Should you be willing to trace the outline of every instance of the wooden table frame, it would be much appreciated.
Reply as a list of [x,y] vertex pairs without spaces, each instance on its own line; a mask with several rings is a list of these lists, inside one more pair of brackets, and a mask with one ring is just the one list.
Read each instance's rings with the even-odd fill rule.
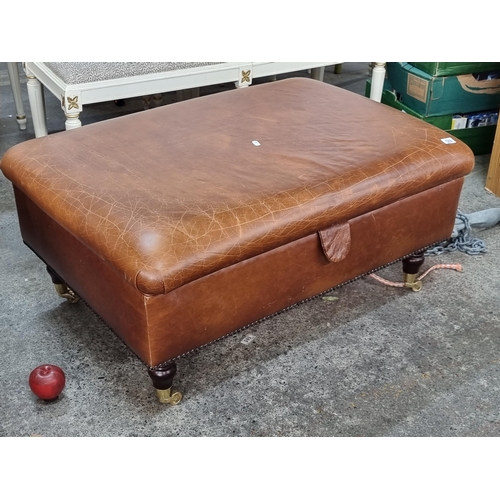
[[325,66],[339,64],[334,62],[230,62],[217,64],[121,78],[77,84],[67,84],[43,62],[25,62],[24,69],[28,79],[27,88],[36,138],[47,135],[43,88],[46,88],[61,101],[61,105],[66,117],[65,128],[68,130],[81,127],[79,116],[84,106],[88,104],[141,96],[155,95],[167,92],[197,88],[210,85],[233,82],[236,87],[247,87],[256,78],[310,69],[312,78],[323,80]]
[[[192,69],[173,71],[162,73],[69,86],[42,63],[26,62],[23,67],[28,79],[27,87],[35,134],[36,138],[47,135],[47,130],[43,88],[47,87],[53,94],[61,100],[61,106],[66,115],[65,129],[81,127],[79,117],[83,104],[121,99],[143,95],[152,95],[172,91],[181,91],[207,85],[232,82],[238,87],[249,86],[254,78],[262,77],[307,69],[311,69],[311,77],[323,81],[325,65],[342,64],[330,62],[316,63],[282,63],[276,62],[224,63]],[[16,108],[17,121],[21,130],[26,130],[26,118],[23,107],[17,62],[7,62],[8,70]],[[378,62],[373,65],[370,99],[380,102],[385,76],[385,62]],[[78,108],[73,107],[78,103]]]

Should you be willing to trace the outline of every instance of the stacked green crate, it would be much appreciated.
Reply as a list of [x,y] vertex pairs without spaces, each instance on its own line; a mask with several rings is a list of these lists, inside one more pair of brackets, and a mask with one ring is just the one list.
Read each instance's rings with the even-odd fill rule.
[[397,63],[386,63],[387,75],[382,98],[383,103],[394,107],[442,128],[469,145],[475,154],[485,154],[491,152],[500,105],[500,63]]
[[480,73],[496,71],[500,69],[500,63],[496,62],[410,62],[409,64],[427,73],[432,76],[450,76]]
[[[469,146],[476,155],[485,154],[490,154],[495,136],[496,125],[473,128],[452,129],[454,116],[453,114],[437,116],[426,117],[421,114],[416,112],[409,107],[405,105],[399,100],[397,95],[386,82],[382,96],[382,103],[407,113],[446,131],[464,142]],[[370,92],[371,82],[367,80],[365,94],[369,98]]]

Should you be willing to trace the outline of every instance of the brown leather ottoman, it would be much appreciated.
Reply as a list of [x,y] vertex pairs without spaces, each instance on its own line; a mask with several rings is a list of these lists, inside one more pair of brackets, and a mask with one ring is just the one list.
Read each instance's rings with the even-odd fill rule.
[[439,129],[366,98],[314,80],[289,79],[187,101],[28,141],[11,148],[1,161],[2,171],[13,182],[23,240],[46,264],[59,291],[71,301],[74,293],[87,302],[146,364],[162,401],[177,402],[181,395],[171,393],[176,358],[268,315],[402,258],[408,275],[415,275],[423,257],[407,258],[428,246],[451,236],[463,179],[471,170],[475,159],[468,147]]

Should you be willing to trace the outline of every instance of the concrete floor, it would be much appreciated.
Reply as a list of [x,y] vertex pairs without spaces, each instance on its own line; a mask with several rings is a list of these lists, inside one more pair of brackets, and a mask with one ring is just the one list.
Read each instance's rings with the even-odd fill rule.
[[[143,363],[83,304],[72,305],[57,297],[42,262],[21,242],[11,184],[0,174],[0,378],[3,387],[0,402],[0,436],[500,436],[500,323],[498,311],[500,291],[500,227],[473,233],[487,244],[488,253],[476,257],[457,252],[427,259],[423,269],[438,263],[462,263],[465,272],[442,270],[429,274],[420,293],[387,287],[365,277],[330,294],[333,300],[315,299],[180,359],[174,387],[185,395],[180,406],[158,405]],[[29,129],[19,131],[5,63],[0,63],[0,156],[14,144],[34,137],[25,85],[25,77],[21,77]],[[467,213],[500,206],[500,199],[484,190],[489,155],[477,156],[475,170],[467,177],[460,204],[461,211]],[[43,403],[31,393],[27,383],[30,370],[43,363],[59,364],[67,375],[66,387],[57,402]],[[328,67],[324,81],[363,94],[368,71],[368,63],[345,63],[339,76]],[[82,119],[84,124],[141,109],[141,99],[132,99],[121,108],[110,102],[86,107]],[[64,129],[64,119],[57,100],[46,92],[49,134]],[[400,263],[378,273],[389,279],[400,281]],[[216,87],[207,91],[222,91],[229,87]],[[176,98],[166,95],[165,103]]]

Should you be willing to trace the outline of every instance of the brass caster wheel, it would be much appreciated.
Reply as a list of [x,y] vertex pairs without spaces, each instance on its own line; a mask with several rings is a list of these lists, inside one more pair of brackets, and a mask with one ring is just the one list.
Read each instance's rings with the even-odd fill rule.
[[77,303],[79,300],[79,298],[73,290],[69,288],[65,282],[49,265],[46,268],[50,276],[55,287],[57,293],[60,297],[65,298],[68,302],[73,303]]
[[421,291],[422,287],[422,282],[420,281],[416,281],[409,287],[413,290],[411,291],[417,292]]
[[158,399],[160,403],[176,405],[179,404],[182,399],[182,394],[179,392],[171,392],[171,388],[166,389],[156,389],[156,394]]
[[78,302],[80,298],[76,295],[74,291],[70,289],[67,285],[63,283],[58,283],[60,284],[54,284],[56,291],[61,298],[64,298],[69,302],[73,304]]
[[182,394],[179,392],[172,392],[172,383],[177,370],[175,362],[170,362],[155,368],[149,368],[148,373],[153,382],[153,386],[155,389],[157,397],[160,403],[165,403],[175,405],[179,404],[182,398]]
[[404,286],[411,289],[412,291],[417,292],[422,289],[422,282],[417,279],[417,275],[425,259],[424,254],[421,252],[409,256],[403,259]]
[[416,280],[416,274],[405,274],[404,281],[404,286],[411,289],[412,291],[417,292],[421,290],[422,288],[422,283],[420,280]]

